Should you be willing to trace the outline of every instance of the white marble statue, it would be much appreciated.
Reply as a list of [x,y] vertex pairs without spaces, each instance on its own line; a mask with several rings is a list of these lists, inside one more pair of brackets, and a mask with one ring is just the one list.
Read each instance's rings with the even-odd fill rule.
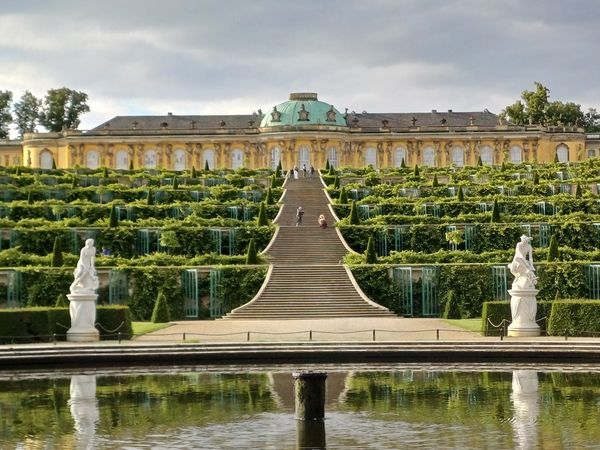
[[74,280],[70,287],[71,294],[82,293],[92,293],[99,287],[99,283],[95,268],[96,250],[93,239],[87,239],[85,242],[85,246],[81,249],[80,256],[77,266],[74,272]]
[[515,254],[512,261],[509,265],[508,263],[508,268],[515,278],[512,285],[512,289],[534,289],[537,282],[537,278],[535,274],[535,269],[533,265],[532,247],[530,243],[531,238],[525,235],[521,235],[521,241],[516,245]]
[[70,397],[69,402],[71,414],[74,422],[75,434],[78,449],[90,449],[95,447],[94,440],[96,433],[96,428],[100,418],[96,395],[96,375],[74,375],[71,377],[70,390]]
[[513,417],[511,423],[514,431],[515,441],[515,448],[526,450],[539,448],[538,435],[539,435],[538,422],[539,411],[538,392],[538,376],[537,372],[530,370],[514,370],[512,378],[512,393],[511,397],[513,406]]

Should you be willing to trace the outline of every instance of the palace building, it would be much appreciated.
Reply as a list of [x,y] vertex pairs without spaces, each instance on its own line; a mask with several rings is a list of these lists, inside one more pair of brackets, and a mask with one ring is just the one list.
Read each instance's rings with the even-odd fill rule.
[[505,122],[488,110],[474,112],[434,111],[423,113],[401,113],[341,112],[329,103],[319,101],[316,93],[292,93],[288,100],[277,105],[269,112],[244,115],[176,115],[171,113],[161,116],[117,116],[88,131],[68,130],[57,133],[29,133],[19,142],[0,143],[0,162],[5,165],[21,165],[37,168],[52,168],[53,161],[57,168],[86,167],[93,169],[104,166],[115,169],[159,169],[184,170],[208,166],[212,169],[275,168],[280,160],[284,169],[296,166],[324,167],[327,159],[333,166],[388,168],[399,167],[404,159],[406,166],[460,166],[477,164],[479,157],[484,165],[498,165],[505,162],[552,162],[557,154],[559,161],[579,161],[600,155],[600,139],[596,136],[587,136],[581,128],[571,126],[547,127],[535,124],[520,126]]

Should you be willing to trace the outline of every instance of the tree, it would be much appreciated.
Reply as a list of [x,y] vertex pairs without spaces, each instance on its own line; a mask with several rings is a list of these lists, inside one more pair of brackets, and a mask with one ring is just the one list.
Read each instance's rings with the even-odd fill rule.
[[102,171],[102,174],[103,178],[108,178],[109,176],[108,168],[106,167],[104,167]]
[[4,91],[0,91],[0,139],[6,139],[9,137],[10,125],[12,123],[11,106],[13,95],[11,91],[6,90]]
[[595,108],[589,108],[587,112],[583,115],[583,125],[586,133],[596,133],[600,132],[600,115]]
[[347,192],[345,188],[346,187],[342,187],[340,191],[340,193],[338,201],[339,204],[346,204],[348,203],[348,199]]
[[30,189],[28,192],[27,199],[27,203],[30,205],[34,203],[33,196],[32,197],[32,192]]
[[172,181],[172,185],[173,189],[177,190],[179,187],[178,180],[176,176],[175,176]]
[[463,186],[459,186],[458,192],[457,195],[457,199],[459,202],[463,202],[464,200],[464,193],[462,187]]
[[52,160],[52,170],[56,170],[57,168],[56,161],[54,157]]
[[540,177],[539,179],[539,174],[536,170],[533,174],[533,184],[535,185],[539,185]]
[[42,101],[34,96],[30,91],[25,91],[21,97],[19,102],[15,103],[13,109],[15,117],[15,122],[21,138],[26,132],[34,132],[37,124],[39,120],[42,103]]
[[134,169],[134,163],[132,158],[129,162],[129,171],[133,171]]
[[109,218],[109,227],[112,228],[117,227],[119,224],[119,220],[117,214],[116,206],[113,204],[111,207]]
[[325,171],[328,172],[330,167],[329,159],[326,159]]
[[414,170],[414,175],[415,177],[419,177],[420,175],[420,173],[418,165],[416,163]]
[[78,180],[76,176],[74,174],[72,177],[72,189],[74,189],[78,187]]
[[64,87],[59,89],[52,89],[48,90],[43,105],[39,120],[40,124],[44,126],[48,131],[59,132],[65,129],[77,129],[80,123],[80,116],[90,110],[87,104],[88,95],[83,92],[72,90],[68,88]]
[[350,211],[349,218],[350,225],[358,225],[360,224],[360,220],[359,218],[357,209],[356,200],[353,200]]
[[405,161],[404,156],[401,161],[401,163],[400,167],[403,169],[405,169],[407,167]]
[[[580,105],[572,102],[553,101],[549,101],[550,90],[539,82],[535,82],[535,91],[523,91],[521,95],[521,100],[517,100],[514,104],[507,106],[501,113],[501,117],[506,118],[516,125],[524,125],[528,123],[537,124],[542,124],[547,126],[568,125],[586,126],[586,117],[582,111]],[[588,121],[593,123],[593,113],[589,114]]]
[[434,177],[432,181],[432,187],[439,187],[439,182],[437,176],[437,174],[434,174]]
[[559,163],[560,161],[557,153],[555,152],[554,158],[553,161],[555,163]]
[[275,203],[271,187],[269,187],[266,194],[265,201],[267,205],[271,205]]
[[151,318],[151,323],[166,323],[170,321],[170,316],[166,298],[165,294],[161,290],[157,296],[153,310]]
[[501,222],[500,212],[499,209],[498,201],[499,200],[495,199],[493,205],[491,220],[491,223],[497,223]]
[[154,205],[154,195],[152,189],[149,189],[147,193],[147,195],[146,202],[148,206]]
[[204,170],[207,171],[211,170],[210,169],[209,165],[208,160],[205,160],[205,166]]
[[558,242],[557,238],[555,234],[554,233],[551,237],[549,247],[547,258],[547,262],[558,261],[560,256]]
[[269,224],[268,220],[266,216],[266,207],[265,202],[261,202],[259,209],[258,217],[257,222],[258,226],[266,226]]
[[194,166],[192,166],[191,171],[191,178],[193,179],[197,178],[197,175],[196,170]]
[[246,264],[258,264],[259,262],[254,238],[249,239],[248,247],[246,260]]
[[577,183],[575,195],[575,198],[581,198],[582,196],[582,188],[580,183]]
[[54,242],[53,251],[52,256],[51,267],[60,267],[62,266],[64,261],[63,259],[61,241],[60,237],[56,236]]
[[372,236],[370,236],[367,243],[367,247],[365,253],[365,263],[368,264],[377,264],[377,254],[375,250],[375,248],[374,241]]
[[449,290],[446,298],[446,302],[444,311],[443,316],[446,319],[461,319],[461,315],[460,304],[457,296],[454,290]]
[[481,156],[479,156],[477,162],[477,166],[479,167],[483,166],[483,164]]
[[339,189],[340,187],[340,180],[338,176],[336,174],[335,176],[333,185],[334,189]]

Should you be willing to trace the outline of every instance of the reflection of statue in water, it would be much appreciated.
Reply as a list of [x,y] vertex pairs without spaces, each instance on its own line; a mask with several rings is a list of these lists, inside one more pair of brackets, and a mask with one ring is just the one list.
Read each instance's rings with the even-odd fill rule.
[[95,256],[96,250],[93,239],[87,239],[85,242],[85,246],[81,249],[80,256],[77,266],[74,272],[74,280],[70,287],[71,294],[80,293],[92,293],[99,287],[99,283],[95,268]]
[[508,264],[508,268],[515,278],[513,282],[512,289],[534,289],[537,279],[534,266],[533,267],[532,247],[529,243],[531,239],[530,237],[523,235],[520,242],[516,246],[514,258],[510,264]]

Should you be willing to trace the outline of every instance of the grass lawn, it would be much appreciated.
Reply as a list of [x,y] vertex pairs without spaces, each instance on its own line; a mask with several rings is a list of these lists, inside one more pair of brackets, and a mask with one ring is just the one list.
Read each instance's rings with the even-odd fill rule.
[[481,318],[475,318],[471,319],[445,319],[444,321],[449,324],[469,331],[477,332],[481,332]]
[[141,322],[136,322],[132,322],[132,327],[134,335],[138,336],[165,328],[172,325],[169,323],[163,323]]

